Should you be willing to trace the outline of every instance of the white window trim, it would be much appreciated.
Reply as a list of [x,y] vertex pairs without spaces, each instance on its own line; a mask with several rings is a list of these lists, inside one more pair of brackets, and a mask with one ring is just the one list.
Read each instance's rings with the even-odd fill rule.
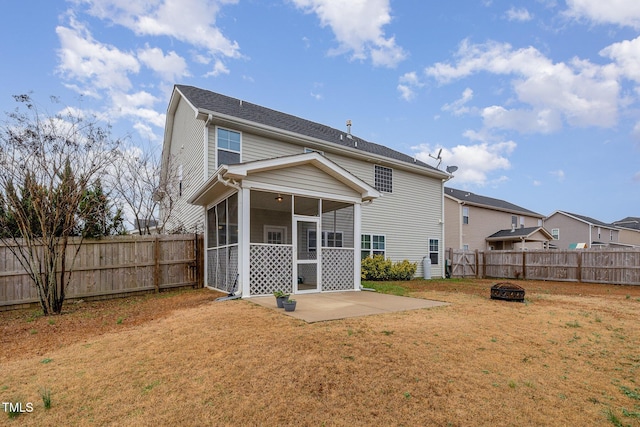
[[[438,262],[437,264],[432,263],[432,265],[439,265],[440,265],[440,261],[441,243],[439,238],[428,238],[428,249],[429,257],[431,260],[431,255],[432,253],[436,253]],[[432,241],[436,241],[438,246],[438,248],[437,252],[432,251],[431,248],[431,243]]]
[[[462,224],[464,225],[468,225],[469,223],[469,207],[463,206],[462,209]],[[466,217],[466,221],[465,223],[465,219]],[[465,214],[466,211],[466,216]]]
[[560,229],[558,228],[553,228],[551,231],[552,236],[553,240],[560,240]]
[[[361,237],[360,242],[360,252],[362,255],[362,252],[367,251],[369,252],[368,256],[372,256],[374,255],[374,251],[378,252],[382,252],[382,254],[386,259],[387,243],[387,239],[385,234],[367,233],[362,233],[361,236],[370,236],[370,241],[371,247],[368,249],[363,249],[362,246],[362,237]],[[384,249],[382,250],[373,248],[373,238],[374,236],[383,237],[384,239]]]
[[278,232],[282,232],[283,238],[283,243],[281,244],[287,244],[287,227],[285,226],[267,225],[263,225],[263,240],[266,244],[267,243],[268,237],[268,233],[271,231]]
[[[343,242],[344,234],[342,231],[321,231],[321,236],[322,240],[321,245],[322,248],[341,248],[345,246],[328,246],[328,240],[329,233],[333,233],[336,235],[340,235],[342,244],[344,245],[344,240]],[[308,251],[313,251],[317,250],[317,246],[312,248],[310,245],[311,238],[310,234],[315,232],[315,230],[307,230],[307,247]],[[317,245],[317,238],[316,243]]]
[[[394,172],[393,168],[376,164],[374,166],[374,188],[379,191],[382,192],[392,194],[393,192],[393,180]],[[379,168],[383,168],[390,171],[391,173],[391,186],[390,191],[385,190],[375,185],[376,177],[376,172]]]
[[[231,153],[238,154],[240,164],[242,161],[242,155],[243,137],[243,133],[240,131],[220,126],[216,126],[214,136],[215,134],[215,160],[216,170],[219,166],[219,160],[218,151],[225,151]],[[225,130],[231,132],[238,133],[240,136],[240,150],[238,151],[233,150],[225,148],[220,148],[218,141],[218,130]]]

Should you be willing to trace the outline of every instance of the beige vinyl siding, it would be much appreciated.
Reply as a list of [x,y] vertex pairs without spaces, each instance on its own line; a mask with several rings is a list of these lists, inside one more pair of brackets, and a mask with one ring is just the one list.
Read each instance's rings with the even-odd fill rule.
[[462,249],[467,242],[463,241],[461,237],[462,219],[462,207],[458,202],[445,196],[445,248]]
[[304,147],[278,141],[244,132],[242,135],[242,161],[247,162],[269,158],[273,158],[303,153]]
[[[370,205],[364,205],[362,209],[362,234],[385,235],[386,257],[396,261],[407,260],[418,263],[416,276],[423,277],[422,258],[429,255],[429,239],[437,239],[439,243],[439,264],[431,266],[431,277],[441,277],[444,272],[444,265],[442,233],[442,226],[439,222],[442,217],[442,181],[407,171],[391,165],[383,165],[393,170],[393,193],[384,193]],[[374,186],[374,163],[327,153],[327,157],[370,185]]]
[[299,166],[270,171],[251,174],[248,179],[254,181],[258,181],[266,184],[300,188],[306,190],[324,193],[329,193],[341,196],[358,197],[358,193],[339,181],[313,166],[308,164]]
[[[444,262],[443,251],[446,243],[442,240],[443,232],[440,222],[442,218],[442,181],[407,171],[392,165],[382,164],[393,169],[393,193],[385,193],[370,205],[364,205],[362,211],[362,233],[382,235],[386,237],[386,256],[395,261],[407,260],[418,263],[417,276],[422,276],[422,258],[429,255],[429,239],[438,239],[440,255],[438,265],[433,265],[431,271],[433,277],[443,276]],[[303,153],[305,146],[278,141],[246,132],[242,132],[242,162],[248,162],[268,158],[280,157]],[[335,191],[339,194],[343,194],[335,184],[342,185],[336,180],[329,189],[326,175],[313,174],[310,170],[299,169],[295,175],[283,176],[269,172],[270,176],[261,176],[260,179],[277,179],[279,184],[290,185],[293,178],[298,186],[301,179],[313,178],[304,184],[305,188],[328,192]],[[333,153],[325,149],[325,156],[370,185],[374,186],[374,163]],[[209,140],[209,163],[215,165],[215,160],[212,156],[214,139],[213,127],[211,126]],[[249,179],[258,180],[257,175],[253,174]],[[360,241],[353,243],[359,249]]]
[[[468,244],[470,250],[488,250],[492,242],[486,242],[486,238],[495,233],[501,230],[511,229],[512,225],[512,216],[517,216],[517,223],[516,227],[520,228],[520,217],[524,216],[524,227],[537,227],[539,218],[520,214],[501,211],[475,206],[467,205],[462,205],[469,208],[469,224],[462,224],[462,244]],[[461,214],[458,221],[462,221]]]
[[[626,229],[621,229],[617,232],[618,234],[618,240],[620,243],[629,244],[640,246],[640,230]],[[615,233],[614,236],[615,239]]]
[[187,200],[204,182],[204,121],[194,119],[194,112],[190,105],[181,98],[175,113],[171,137],[171,155],[177,167],[182,166],[182,196],[177,201],[173,213],[173,219],[169,225],[169,229],[181,226],[191,232],[204,232],[204,212],[202,207],[188,204]]

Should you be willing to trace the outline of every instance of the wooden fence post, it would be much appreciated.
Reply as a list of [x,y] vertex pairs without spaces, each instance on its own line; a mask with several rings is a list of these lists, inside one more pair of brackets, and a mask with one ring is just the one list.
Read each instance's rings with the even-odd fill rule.
[[483,253],[482,266],[482,274],[481,278],[486,278],[486,255],[483,250],[482,255]]
[[583,253],[582,251],[578,251],[577,268],[577,279],[578,283],[582,282],[582,269]]
[[154,270],[154,284],[155,292],[157,293],[159,292],[160,278],[160,241],[159,237],[155,237],[154,242],[154,259],[155,263]]
[[477,278],[481,277],[479,275],[479,252],[477,248],[475,251],[475,277]]
[[523,250],[522,253],[522,276],[523,280],[526,280],[526,251]]

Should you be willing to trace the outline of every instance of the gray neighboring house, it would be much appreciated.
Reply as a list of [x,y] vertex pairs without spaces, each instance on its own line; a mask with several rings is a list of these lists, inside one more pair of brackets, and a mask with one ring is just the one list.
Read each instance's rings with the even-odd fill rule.
[[480,195],[467,191],[445,187],[445,207],[446,219],[445,244],[446,248],[473,250],[508,250],[545,249],[551,237],[550,233],[543,227],[543,215],[503,200]]
[[545,220],[545,225],[551,232],[553,236],[553,240],[552,244],[558,249],[573,249],[614,246],[629,246],[620,242],[619,237],[620,230],[615,225],[606,223],[590,217],[564,211],[558,210],[549,215]]
[[628,244],[635,246],[640,246],[640,217],[627,217],[617,221],[612,222],[619,230],[619,240],[621,243]]
[[206,248],[205,277],[206,286],[247,297],[270,294],[277,290],[299,293],[360,289],[360,261],[362,257],[379,254],[396,261],[407,259],[418,264],[418,276],[422,275],[422,261],[426,256],[432,260],[431,275],[443,277],[444,206],[443,188],[450,175],[402,153],[352,135],[349,122],[345,130],[340,130],[221,94],[191,86],[175,85],[168,108],[163,147],[163,172],[177,169],[179,197],[173,208],[173,227],[204,231]]

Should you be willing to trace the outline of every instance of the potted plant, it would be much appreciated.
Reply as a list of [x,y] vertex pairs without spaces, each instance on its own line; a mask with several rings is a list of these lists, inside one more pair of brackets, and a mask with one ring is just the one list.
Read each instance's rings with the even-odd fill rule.
[[282,291],[277,291],[273,293],[276,298],[277,306],[279,308],[283,308],[283,302],[287,300],[289,298],[289,294]]
[[296,305],[296,300],[290,299],[289,298],[283,302],[283,307],[287,312],[291,312],[295,311]]

